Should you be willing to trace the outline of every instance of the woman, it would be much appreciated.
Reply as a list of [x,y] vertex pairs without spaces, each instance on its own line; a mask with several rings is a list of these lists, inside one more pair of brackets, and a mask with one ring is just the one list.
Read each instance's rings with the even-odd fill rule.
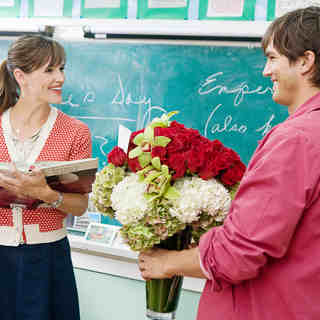
[[[34,208],[13,203],[8,207],[0,207],[0,296],[1,320],[42,320],[65,319],[72,320],[79,319],[78,297],[70,254],[70,249],[66,235],[65,220],[68,213],[80,217],[85,211],[88,204],[88,196],[84,194],[62,193],[55,191],[47,184],[44,176],[36,167],[36,161],[65,161],[91,157],[91,139],[88,127],[83,123],[63,113],[49,104],[59,104],[62,100],[62,88],[65,78],[64,74],[65,54],[63,47],[54,40],[36,35],[28,35],[19,38],[10,45],[7,58],[0,67],[0,161],[13,163],[10,174],[0,173],[0,186],[6,189],[20,198],[41,200],[42,204]],[[20,171],[20,167],[35,168],[27,173]]]

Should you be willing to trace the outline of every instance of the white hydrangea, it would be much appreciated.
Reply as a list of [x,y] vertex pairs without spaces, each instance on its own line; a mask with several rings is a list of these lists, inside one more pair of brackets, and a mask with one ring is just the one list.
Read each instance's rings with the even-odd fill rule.
[[170,210],[171,215],[176,216],[182,223],[191,223],[198,220],[201,212],[207,212],[209,215],[214,216],[216,221],[223,221],[229,210],[231,202],[231,198],[227,189],[215,179],[205,180],[198,177],[184,177],[175,182],[174,186],[179,192],[181,196],[178,199],[172,200],[173,207]]
[[118,221],[124,225],[137,221],[143,217],[150,209],[150,205],[147,201],[144,196],[144,192],[146,191],[146,185],[138,181],[138,175],[132,173],[126,177],[119,183],[114,187],[111,195],[111,199],[112,207],[115,211],[115,217]]

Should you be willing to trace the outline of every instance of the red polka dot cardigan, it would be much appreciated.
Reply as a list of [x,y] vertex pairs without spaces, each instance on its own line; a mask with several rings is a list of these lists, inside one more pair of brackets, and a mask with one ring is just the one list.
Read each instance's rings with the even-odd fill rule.
[[[32,163],[36,161],[64,161],[82,159],[91,157],[91,138],[89,129],[87,125],[76,119],[69,116],[53,107],[52,106],[48,120],[41,129],[41,134],[34,147],[27,161]],[[17,206],[12,209],[0,207],[0,245],[18,246],[21,243],[33,244],[38,243],[46,243],[59,240],[66,236],[66,214],[56,209],[49,207],[44,207],[40,205],[37,209],[27,209]],[[0,119],[0,161],[5,162],[15,161],[17,157],[15,148],[9,135],[10,127],[10,123],[9,119],[10,109],[3,113]]]

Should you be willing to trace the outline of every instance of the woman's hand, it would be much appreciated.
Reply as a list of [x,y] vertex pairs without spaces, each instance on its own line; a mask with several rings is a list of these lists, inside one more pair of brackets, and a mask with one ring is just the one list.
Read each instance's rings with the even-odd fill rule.
[[[37,199],[49,204],[51,204],[58,199],[59,193],[51,188],[47,183],[45,176],[40,169],[34,169],[27,173],[20,172],[13,164],[11,170],[0,170],[0,187],[3,187],[16,196],[21,199]],[[86,210],[88,206],[88,194],[70,193],[64,193],[62,202],[58,209],[64,213],[76,216],[81,216]],[[70,175],[66,181],[66,175],[61,182],[67,183],[71,183]]]
[[6,189],[17,196],[19,198],[28,198],[41,199],[41,195],[48,191],[49,187],[46,181],[45,175],[38,169],[32,170],[27,173],[24,173],[18,170],[13,163],[10,170],[0,170],[0,186]]

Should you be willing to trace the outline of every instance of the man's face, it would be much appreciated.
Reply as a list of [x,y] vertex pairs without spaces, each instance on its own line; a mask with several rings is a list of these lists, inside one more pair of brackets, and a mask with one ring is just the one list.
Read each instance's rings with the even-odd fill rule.
[[297,64],[293,63],[290,64],[289,59],[285,56],[280,54],[274,47],[271,40],[265,52],[267,59],[265,67],[263,71],[263,76],[270,77],[273,84],[273,100],[278,103],[289,107],[289,113],[291,108],[293,108],[298,96],[299,90],[299,74]]

